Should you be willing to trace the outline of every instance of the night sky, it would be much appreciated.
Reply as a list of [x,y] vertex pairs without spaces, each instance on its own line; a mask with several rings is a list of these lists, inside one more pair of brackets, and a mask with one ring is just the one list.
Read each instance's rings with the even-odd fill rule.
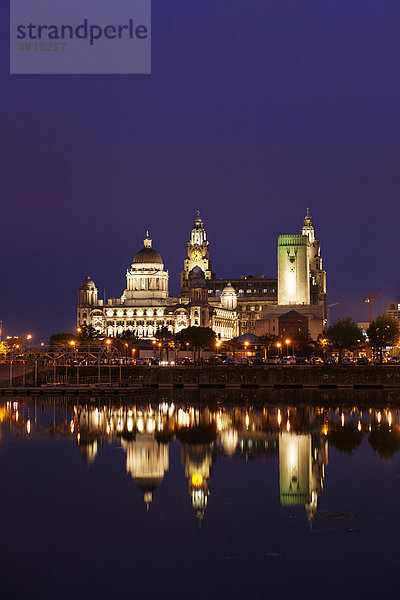
[[187,241],[197,208],[201,211],[210,243],[214,270],[219,277],[235,277],[250,273],[276,277],[277,236],[282,233],[300,233],[306,207],[311,207],[327,273],[328,303],[341,302],[332,312],[332,320],[349,314],[356,320],[367,320],[367,305],[361,302],[370,290],[382,293],[373,314],[384,311],[389,300],[400,300],[398,264],[400,117],[399,40],[400,2],[392,0],[152,0],[152,76],[9,76],[8,2],[0,3],[1,77],[0,81],[1,289],[0,317],[6,334],[32,332],[39,343],[56,331],[72,331],[76,325],[77,288],[87,273],[93,277],[101,296],[119,297],[125,288],[125,273],[141,244],[147,228],[170,273],[170,294],[177,294]]

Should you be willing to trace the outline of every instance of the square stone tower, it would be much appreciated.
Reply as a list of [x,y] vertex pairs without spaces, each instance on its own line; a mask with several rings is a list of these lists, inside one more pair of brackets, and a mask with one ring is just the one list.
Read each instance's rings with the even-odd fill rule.
[[278,238],[278,305],[310,305],[310,273],[309,250],[309,239],[307,235],[280,235]]

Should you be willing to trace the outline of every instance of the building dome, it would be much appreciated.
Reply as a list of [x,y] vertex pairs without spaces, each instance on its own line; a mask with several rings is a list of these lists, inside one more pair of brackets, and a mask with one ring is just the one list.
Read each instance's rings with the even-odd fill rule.
[[150,263],[163,264],[161,256],[156,250],[150,247],[145,247],[137,252],[133,260],[133,264],[148,264]]
[[221,303],[224,308],[232,309],[236,309],[237,305],[237,295],[235,290],[231,283],[228,283],[223,290],[220,297]]
[[141,250],[137,252],[133,260],[133,264],[163,264],[161,256],[156,250],[152,248],[152,241],[149,235],[148,230],[146,236],[144,240],[144,246]]
[[92,280],[90,276],[86,276],[79,289],[82,290],[92,290],[96,288],[94,281]]
[[237,295],[236,292],[231,283],[228,283],[222,291],[221,296],[224,295],[235,296]]

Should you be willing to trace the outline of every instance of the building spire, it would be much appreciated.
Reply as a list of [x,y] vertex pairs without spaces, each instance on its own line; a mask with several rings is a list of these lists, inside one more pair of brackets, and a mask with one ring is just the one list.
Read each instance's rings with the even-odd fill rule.
[[152,239],[150,237],[148,229],[146,232],[146,238],[144,240],[144,247],[147,248],[151,248],[152,246]]

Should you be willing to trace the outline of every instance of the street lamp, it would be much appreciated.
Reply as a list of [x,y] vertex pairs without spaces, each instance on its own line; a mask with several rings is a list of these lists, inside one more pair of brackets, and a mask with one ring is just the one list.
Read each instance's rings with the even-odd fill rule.
[[286,346],[286,356],[290,355],[288,354],[288,350],[290,342],[290,340],[288,339],[285,340]]
[[278,342],[277,341],[276,346],[278,349],[278,356],[281,357],[281,344],[282,343]]
[[111,385],[111,370],[110,351],[110,347],[111,341],[110,339],[106,339],[105,344],[106,342],[107,348],[108,359],[109,371],[109,385]]

